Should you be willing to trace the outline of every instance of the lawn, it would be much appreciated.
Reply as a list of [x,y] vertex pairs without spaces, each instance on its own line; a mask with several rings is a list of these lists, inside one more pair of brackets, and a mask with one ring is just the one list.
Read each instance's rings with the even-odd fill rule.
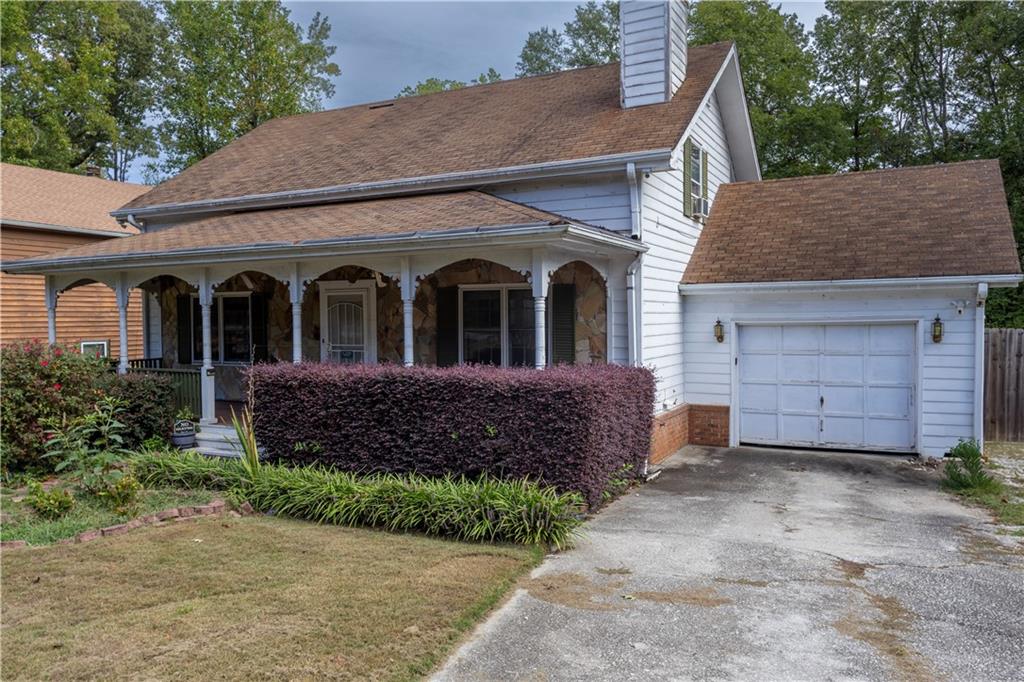
[[502,596],[516,578],[540,561],[540,550],[515,546],[471,544],[262,516],[210,519],[137,530],[130,534],[77,545],[57,545],[2,553],[2,679],[318,679],[413,679],[428,673]]
[[[94,496],[77,494],[75,505],[69,513],[58,519],[48,520],[41,517],[24,501],[25,491],[3,488],[0,493],[0,540],[25,540],[32,545],[52,544],[58,540],[71,537],[83,531],[97,529],[122,523],[134,516],[143,515],[174,507],[203,505],[211,501],[214,495],[210,491],[165,489],[145,490],[140,493],[137,513],[125,516],[116,513]],[[74,487],[66,483],[66,487],[71,491]]]

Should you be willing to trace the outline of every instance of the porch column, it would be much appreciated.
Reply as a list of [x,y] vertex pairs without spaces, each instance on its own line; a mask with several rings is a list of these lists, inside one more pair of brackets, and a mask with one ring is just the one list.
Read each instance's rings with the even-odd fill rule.
[[124,273],[119,273],[115,294],[118,311],[119,345],[119,363],[118,372],[122,374],[127,373],[129,360],[127,322],[127,310],[130,298],[130,289],[127,284]]
[[45,300],[47,311],[47,317],[48,343],[52,345],[56,344],[56,309],[58,294],[53,276],[48,274],[45,278]]
[[300,364],[303,358],[302,349],[302,304],[304,289],[299,269],[299,263],[294,263],[289,283],[290,299],[292,318],[293,363]]
[[547,364],[546,349],[546,297],[534,297],[535,327],[535,365],[536,369],[541,369],[545,368]]
[[545,249],[534,249],[532,256],[531,278],[532,282],[532,291],[534,298],[535,328],[535,369],[544,369],[547,365],[546,340],[546,299],[548,291],[548,275],[546,253]]
[[411,266],[409,257],[402,257],[401,262],[400,284],[403,303],[403,355],[404,365],[409,367],[414,365],[414,332],[413,325],[415,284],[412,279]]
[[211,310],[213,295],[213,286],[210,280],[208,271],[204,271],[200,278],[198,297],[201,309],[203,363],[201,371],[201,404],[202,408],[201,423],[212,424],[216,423],[215,406],[215,381],[214,368],[212,362],[212,333]]

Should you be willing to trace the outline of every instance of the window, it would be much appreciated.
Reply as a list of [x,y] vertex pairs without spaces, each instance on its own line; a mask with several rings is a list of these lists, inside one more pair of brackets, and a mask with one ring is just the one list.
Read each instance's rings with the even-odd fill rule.
[[109,342],[105,340],[89,340],[80,342],[80,352],[85,355],[102,358],[109,357]]
[[522,287],[467,286],[460,289],[460,361],[466,363],[508,366],[531,366],[535,357],[535,321],[531,289]]
[[[236,294],[215,294],[211,312],[211,338],[213,362],[236,363],[247,363],[252,361],[252,321],[251,298],[247,292]],[[202,313],[198,298],[194,296],[192,300],[191,330],[192,346],[192,363],[201,363],[203,359],[202,334]]]
[[704,161],[705,151],[696,145],[692,145],[690,157],[689,161],[690,165],[690,185],[688,189],[690,193],[692,207],[694,215],[702,216],[706,216],[708,212],[706,203],[703,194],[704,179],[703,174],[705,162]]

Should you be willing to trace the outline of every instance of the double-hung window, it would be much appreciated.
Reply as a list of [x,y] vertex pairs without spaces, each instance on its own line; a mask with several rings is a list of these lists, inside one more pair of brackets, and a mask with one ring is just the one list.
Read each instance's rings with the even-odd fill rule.
[[467,285],[459,288],[459,360],[464,363],[506,366],[532,366],[535,355],[535,321],[531,288],[526,286]]
[[[213,362],[222,363],[248,363],[252,361],[252,310],[251,297],[248,292],[215,294],[211,308],[211,338]],[[191,321],[192,363],[201,363],[203,359],[201,306],[197,297],[193,295]]]
[[696,144],[692,145],[689,161],[690,167],[689,177],[690,181],[687,190],[690,194],[691,204],[695,215],[702,216],[707,214],[707,208],[704,197],[704,169],[706,164],[704,160],[705,151]]

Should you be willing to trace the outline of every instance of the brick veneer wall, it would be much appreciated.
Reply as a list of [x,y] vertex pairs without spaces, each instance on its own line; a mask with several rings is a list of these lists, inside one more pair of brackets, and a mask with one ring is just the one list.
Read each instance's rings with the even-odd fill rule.
[[654,420],[649,460],[650,464],[656,464],[662,461],[685,445],[689,444],[726,447],[729,442],[729,407],[712,405],[682,405],[672,410],[655,416]]

